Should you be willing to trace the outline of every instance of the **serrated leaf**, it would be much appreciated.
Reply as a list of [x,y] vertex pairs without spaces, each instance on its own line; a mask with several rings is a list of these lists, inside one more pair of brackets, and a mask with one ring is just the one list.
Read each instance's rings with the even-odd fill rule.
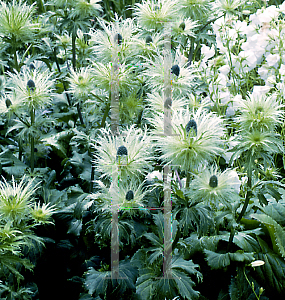
[[229,253],[221,254],[223,253],[218,253],[208,250],[204,250],[204,252],[206,255],[206,259],[209,266],[213,269],[220,269],[228,266],[229,264],[230,266],[230,257]]
[[264,214],[253,214],[250,216],[256,219],[265,225],[268,230],[272,243],[274,251],[279,254],[284,258],[285,256],[285,248],[284,250],[285,244],[285,232],[281,226],[273,219],[269,216]]
[[153,293],[154,295],[153,281],[156,276],[152,268],[146,266],[140,269],[139,272],[140,275],[136,282],[136,293],[140,295],[142,299],[143,300],[148,300],[152,299]]
[[124,292],[128,289],[135,289],[135,280],[137,276],[138,272],[135,267],[132,266],[129,260],[120,261],[119,268],[119,279],[111,279],[111,271],[100,272],[95,270],[94,268],[90,268],[86,273],[85,285],[87,289],[89,294],[92,295],[95,293],[95,297],[106,292],[108,284],[117,285],[119,286],[120,292]]

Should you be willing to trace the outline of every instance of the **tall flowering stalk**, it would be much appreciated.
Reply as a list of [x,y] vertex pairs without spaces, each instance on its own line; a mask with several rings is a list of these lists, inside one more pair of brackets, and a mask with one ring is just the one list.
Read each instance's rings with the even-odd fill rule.
[[167,163],[180,166],[181,170],[185,170],[187,173],[187,182],[186,186],[189,187],[189,172],[208,162],[212,162],[216,155],[222,154],[223,148],[223,141],[224,129],[222,119],[213,113],[209,113],[200,108],[195,112],[190,112],[184,109],[173,112],[171,125],[173,134],[169,136],[163,136],[163,114],[158,114],[148,121],[156,127],[154,131],[157,142],[157,150],[162,152],[161,158]]
[[[21,136],[27,135],[30,140],[31,152],[31,171],[34,172],[34,159],[35,137],[40,127],[46,121],[40,117],[36,118],[36,112],[43,108],[45,108],[52,103],[52,96],[54,81],[52,78],[53,74],[46,71],[38,71],[37,69],[31,70],[24,69],[21,73],[8,73],[10,76],[10,86],[11,91],[8,95],[9,106],[7,104],[7,110],[12,109],[19,119],[15,126],[14,126],[7,131],[10,132],[16,129],[21,129]],[[27,111],[31,120],[27,120]]]

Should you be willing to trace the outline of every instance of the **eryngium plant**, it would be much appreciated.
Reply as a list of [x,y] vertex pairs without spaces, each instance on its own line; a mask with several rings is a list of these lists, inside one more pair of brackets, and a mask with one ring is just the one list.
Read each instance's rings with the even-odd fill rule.
[[173,113],[170,124],[172,131],[172,135],[163,135],[164,129],[164,115],[161,113],[148,120],[157,128],[153,131],[156,138],[158,150],[162,152],[161,158],[166,162],[181,167],[182,170],[188,171],[192,171],[200,165],[206,162],[211,162],[215,157],[223,152],[223,146],[224,142],[222,138],[224,134],[224,128],[222,119],[211,112],[199,108],[196,112],[193,111],[192,113],[187,110],[180,110]]
[[46,71],[39,71],[35,68],[33,71],[29,71],[25,68],[22,72],[10,73],[9,71],[8,75],[10,76],[9,81],[9,87],[15,95],[19,100],[19,105],[23,108],[30,110],[32,109],[36,110],[42,108],[46,108],[52,101],[52,94],[54,82],[54,79],[52,79],[53,73]]
[[213,166],[206,169],[197,175],[193,175],[196,177],[191,181],[190,188],[189,196],[194,202],[199,201],[211,206],[216,209],[222,208],[222,205],[228,207],[237,200],[239,199],[240,180],[236,171],[229,169],[222,172],[218,170],[217,166]]
[[39,24],[32,21],[32,17],[35,11],[35,3],[28,5],[21,0],[19,1],[13,0],[12,2],[8,1],[8,5],[5,1],[0,1],[0,36],[4,37],[12,43],[20,42],[25,43],[33,40],[36,32],[39,28]]
[[101,177],[111,178],[115,169],[118,170],[121,178],[125,178],[125,176],[138,176],[145,173],[150,166],[151,155],[151,138],[148,134],[147,130],[136,129],[134,124],[122,132],[120,136],[114,136],[110,129],[101,129],[101,135],[94,142],[94,147],[97,151],[94,161],[96,168],[102,175]]
[[148,0],[141,3],[137,3],[135,9],[135,15],[138,21],[139,25],[148,30],[163,30],[165,23],[175,20],[178,14],[177,1],[167,0],[158,0],[156,1],[152,0]]
[[284,110],[283,112],[284,105],[280,104],[274,95],[267,96],[265,95],[259,95],[257,96],[253,95],[249,95],[246,100],[241,99],[237,101],[240,113],[237,119],[242,129],[249,130],[274,130],[277,125],[283,123]]

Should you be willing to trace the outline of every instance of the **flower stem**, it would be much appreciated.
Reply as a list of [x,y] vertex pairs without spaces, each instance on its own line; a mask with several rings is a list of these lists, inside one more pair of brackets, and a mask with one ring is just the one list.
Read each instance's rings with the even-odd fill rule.
[[84,121],[82,116],[81,107],[80,109],[80,104],[78,101],[77,105],[77,109],[79,118],[82,125],[84,125]]
[[76,71],[76,35],[75,26],[72,32],[72,63],[74,71]]
[[16,50],[16,46],[13,46],[14,56],[14,60],[15,68],[17,71],[18,73],[20,71],[19,64],[18,63]]
[[[242,210],[237,219],[237,222],[241,222],[240,221],[245,213],[252,195],[252,163],[250,160],[249,166],[247,172],[248,179],[247,184],[247,191],[245,201]],[[234,238],[235,232],[234,228],[232,228],[229,241],[228,248],[228,252],[230,248]]]
[[[31,167],[31,171],[33,174],[34,168],[34,141],[35,143],[34,138],[34,137],[31,133],[30,137],[31,139],[31,163],[30,161]],[[31,128],[34,125],[35,121],[35,111],[33,107],[31,110]]]
[[177,170],[176,167],[174,170],[179,184],[180,188],[181,190],[183,186],[182,187],[182,183]]
[[190,182],[190,172],[187,172],[186,183],[186,188],[189,188]]

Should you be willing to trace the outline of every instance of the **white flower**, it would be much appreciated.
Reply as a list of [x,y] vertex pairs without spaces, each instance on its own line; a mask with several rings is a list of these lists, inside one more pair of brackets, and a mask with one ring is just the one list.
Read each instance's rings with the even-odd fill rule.
[[187,110],[174,111],[169,126],[171,126],[172,131],[172,135],[166,136],[163,135],[164,131],[165,122],[163,113],[159,114],[149,121],[157,128],[154,131],[154,136],[157,141],[157,146],[163,154],[161,157],[164,161],[180,167],[183,170],[187,171],[192,170],[207,161],[212,161],[216,155],[220,154],[223,150],[223,142],[222,138],[224,131],[222,121],[223,120],[211,112],[207,113],[203,108],[199,108],[196,112],[191,113]]
[[35,7],[35,2],[31,5],[27,5],[26,3],[22,3],[22,0],[18,1],[14,0],[7,5],[5,1],[0,1],[0,35],[7,38],[13,42],[13,38],[16,42],[20,42],[24,43],[33,40],[35,35],[35,31],[40,28],[39,23],[32,23],[32,16],[35,12],[36,8]]
[[[99,62],[108,63],[112,61],[112,57],[114,53],[118,53],[120,61],[124,61],[129,58],[131,51],[133,35],[136,30],[136,27],[133,20],[131,19],[122,20],[122,18],[120,18],[115,14],[114,22],[109,23],[109,24],[105,21],[97,18],[99,24],[104,30],[99,29],[95,30],[91,29],[89,33],[90,37],[90,41],[94,44],[92,48]],[[118,33],[121,38],[119,41],[115,40]]]
[[266,60],[268,65],[271,67],[272,67],[276,68],[278,65],[280,58],[279,54],[270,54],[266,56]]
[[226,76],[227,76],[230,70],[230,66],[226,64],[226,65],[223,66],[218,69],[220,73]]
[[256,97],[262,96],[268,93],[271,88],[272,87],[266,86],[255,86],[257,85],[253,86],[252,97],[258,98]]
[[96,153],[94,162],[98,171],[103,175],[100,177],[106,177],[111,178],[115,169],[118,169],[121,177],[130,176],[138,176],[146,172],[146,171],[150,166],[150,161],[152,158],[150,154],[151,148],[151,137],[147,135],[147,129],[143,131],[135,128],[135,124],[123,131],[120,136],[113,136],[111,130],[101,129],[101,136],[96,139],[94,146],[96,150]]
[[261,266],[265,264],[265,262],[261,260],[257,260],[250,263],[252,264],[249,264],[253,267]]
[[[188,66],[182,65],[178,66],[173,58],[172,60],[172,66],[175,66],[179,71],[178,75],[173,73],[169,75],[171,75],[171,85],[173,96],[185,95],[185,94],[189,93],[194,86],[194,81],[197,76],[193,74],[197,71],[193,66],[186,67]],[[147,60],[148,63],[146,65],[147,67],[143,74],[147,79],[146,82],[151,91],[158,91],[162,89],[164,85],[165,76],[164,63],[164,58],[162,55],[158,55],[155,60],[156,61]]]
[[151,181],[155,178],[159,179],[157,180],[162,180],[163,178],[162,173],[158,171],[154,171],[150,173],[149,173],[146,178],[148,181]]
[[72,93],[77,100],[83,100],[87,99],[90,93],[94,88],[93,78],[90,67],[84,67],[77,71],[75,72],[72,68],[71,71],[69,81],[70,83],[69,92]]
[[226,206],[230,206],[230,204],[239,198],[239,191],[241,183],[238,176],[237,172],[231,169],[227,169],[221,173],[215,165],[210,168],[206,169],[197,175],[194,174],[195,177],[192,181],[190,187],[189,195],[193,201],[201,201],[206,204],[210,205],[217,208],[220,204],[224,204]]
[[21,101],[22,105],[30,109],[32,108],[36,109],[40,108],[44,108],[52,102],[54,79],[52,79],[53,74],[48,71],[39,71],[35,68],[32,72],[25,69],[20,73],[12,73],[8,72],[11,88],[15,94]]
[[138,21],[139,25],[148,30],[163,30],[165,24],[163,23],[173,21],[177,17],[178,9],[177,4],[177,0],[156,0],[158,1],[150,0],[145,0],[141,3],[135,3],[135,15]]
[[255,94],[249,96],[246,100],[238,100],[239,109],[242,114],[236,119],[241,125],[242,128],[247,130],[256,128],[261,129],[265,129],[272,130],[276,127],[279,122],[280,125],[283,121],[283,117],[284,113],[282,109],[285,105],[279,104],[273,96],[265,96],[264,94],[256,96]]

